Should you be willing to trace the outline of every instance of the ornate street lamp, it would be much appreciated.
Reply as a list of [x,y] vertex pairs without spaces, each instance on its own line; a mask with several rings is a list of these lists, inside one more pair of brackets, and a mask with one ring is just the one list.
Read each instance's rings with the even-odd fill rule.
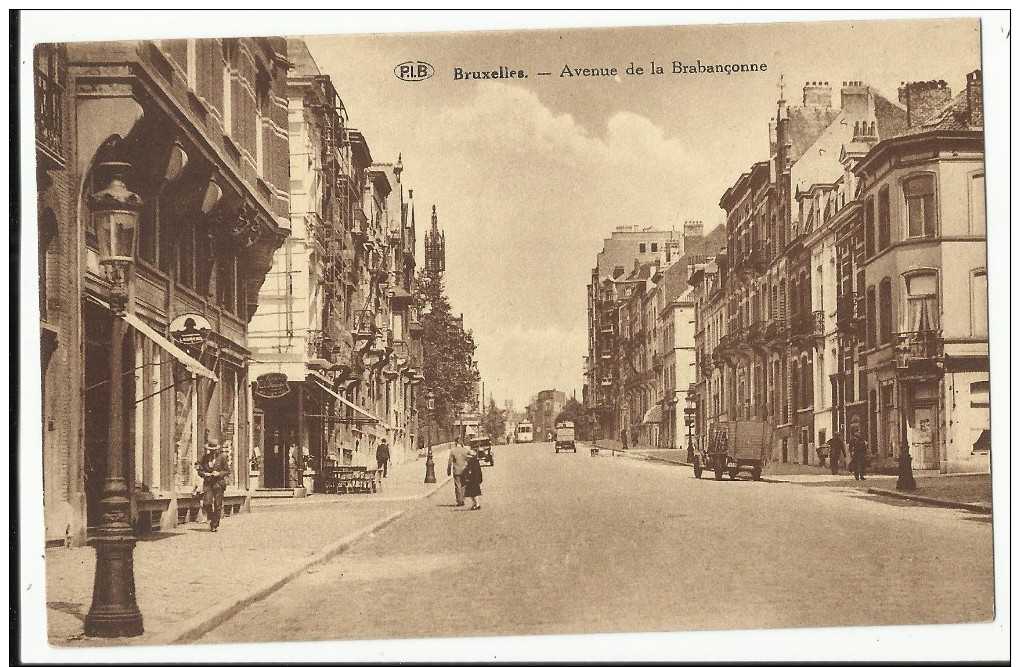
[[113,312],[110,351],[110,411],[106,477],[103,484],[101,503],[102,517],[94,544],[97,553],[92,604],[83,624],[86,636],[111,637],[129,637],[143,634],[143,620],[136,601],[133,567],[134,536],[130,520],[130,503],[125,462],[123,372],[123,342],[127,325],[122,317],[129,301],[129,280],[137,244],[136,232],[142,200],[123,181],[131,165],[118,162],[106,162],[96,166],[97,175],[108,180],[106,187],[90,196],[88,202],[100,245],[100,264],[110,287],[110,307]]
[[436,483],[435,466],[432,448],[433,425],[435,406],[435,398],[433,392],[430,391],[426,393],[427,398],[426,405],[429,418],[428,429],[429,436],[427,448],[426,471],[424,483],[428,484],[432,484]]

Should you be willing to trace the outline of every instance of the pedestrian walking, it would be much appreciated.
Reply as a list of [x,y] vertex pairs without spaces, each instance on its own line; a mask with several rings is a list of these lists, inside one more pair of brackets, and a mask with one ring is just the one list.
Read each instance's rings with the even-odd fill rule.
[[839,468],[839,463],[841,459],[845,459],[846,453],[844,442],[841,434],[837,433],[826,443],[829,446],[830,468],[833,475],[838,474]]
[[376,451],[376,455],[377,467],[382,470],[382,475],[385,479],[387,475],[388,469],[388,462],[390,459],[390,451],[386,439],[383,438]]
[[302,485],[302,473],[303,467],[299,459],[298,452],[298,445],[292,444],[289,449],[289,472],[290,488],[295,488]]
[[481,467],[476,452],[470,449],[462,478],[464,489],[463,494],[472,500],[472,506],[468,509],[473,510],[481,509],[481,505],[477,501],[477,497],[482,495],[481,488],[481,484],[483,480]]
[[448,461],[447,476],[453,475],[456,504],[458,506],[464,506],[464,488],[462,479],[462,475],[466,467],[470,452],[468,448],[463,445],[461,436],[457,436],[455,443],[451,448]]
[[220,447],[220,443],[213,439],[207,441],[205,454],[197,464],[198,474],[203,480],[203,510],[209,519],[211,532],[216,532],[219,526],[222,510],[224,495],[230,470],[229,458],[226,451]]
[[855,425],[852,429],[849,441],[849,458],[850,467],[854,474],[856,479],[861,480],[865,479],[864,472],[868,454],[867,449],[867,442],[861,437],[859,426]]

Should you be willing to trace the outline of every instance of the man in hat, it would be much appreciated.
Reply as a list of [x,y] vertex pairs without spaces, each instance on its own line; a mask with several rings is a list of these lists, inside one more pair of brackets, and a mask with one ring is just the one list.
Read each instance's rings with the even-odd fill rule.
[[376,455],[377,467],[382,470],[382,475],[385,479],[387,475],[388,469],[388,462],[390,459],[390,450],[386,439],[384,437],[377,448]]
[[470,451],[463,443],[462,436],[458,435],[453,446],[451,448],[448,463],[447,476],[452,474],[454,482],[455,498],[457,506],[464,506],[464,500],[465,496],[462,475],[467,465],[467,462]]
[[211,531],[216,532],[219,526],[225,490],[227,485],[227,478],[230,474],[230,465],[227,453],[217,440],[209,439],[206,444],[205,453],[197,465],[198,473],[203,480],[203,510],[209,519]]

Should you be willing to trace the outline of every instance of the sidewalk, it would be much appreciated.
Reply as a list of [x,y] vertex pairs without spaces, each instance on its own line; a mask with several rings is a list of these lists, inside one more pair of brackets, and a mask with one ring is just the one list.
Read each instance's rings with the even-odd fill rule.
[[[898,498],[921,503],[985,513],[991,513],[991,478],[989,474],[942,474],[937,471],[914,470],[917,489],[911,492],[896,491],[897,475],[886,472],[874,473],[869,472],[863,482],[855,479],[849,472],[842,470],[835,476],[828,467],[786,463],[768,462],[761,479],[768,482],[783,482],[826,487],[849,488],[859,488],[872,494]],[[686,450],[673,449],[626,450],[626,455],[681,465],[688,466]]]
[[366,495],[314,495],[299,499],[253,499],[251,513],[225,517],[219,531],[211,534],[206,523],[189,523],[139,541],[134,551],[134,571],[138,603],[143,616],[146,632],[140,637],[128,639],[95,639],[82,636],[84,619],[90,607],[95,564],[95,550],[91,547],[72,548],[56,547],[46,550],[47,613],[49,642],[56,647],[175,644],[190,641],[201,636],[251,602],[262,599],[308,569],[346,550],[354,543],[402,516],[417,502],[437,492],[450,480],[445,475],[445,449],[434,448],[438,483],[425,485],[425,457],[391,467],[379,493]]

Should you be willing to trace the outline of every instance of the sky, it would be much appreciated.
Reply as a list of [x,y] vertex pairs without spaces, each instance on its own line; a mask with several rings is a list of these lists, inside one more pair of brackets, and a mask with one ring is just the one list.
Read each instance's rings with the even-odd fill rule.
[[[364,132],[377,162],[403,157],[405,186],[414,189],[420,238],[427,227],[431,205],[435,203],[447,240],[447,294],[476,337],[478,360],[487,392],[523,407],[540,389],[555,388],[580,397],[587,344],[586,286],[603,240],[619,225],[681,227],[685,220],[703,220],[707,231],[723,220],[718,198],[752,163],[768,158],[768,122],[774,115],[781,77],[786,100],[799,105],[805,81],[830,81],[836,106],[842,80],[864,80],[894,101],[901,81],[946,79],[955,93],[963,87],[966,73],[980,67],[978,21],[876,21],[757,25],[662,27],[305,37],[320,70],[331,76],[355,126]],[[696,65],[714,63],[766,63],[766,72],[725,75],[671,74],[673,60]],[[454,80],[453,70],[494,70],[502,66],[526,71],[528,79]],[[404,61],[426,61],[435,67],[435,75],[426,81],[402,82],[392,70]],[[617,77],[561,77],[562,68],[618,68]],[[630,63],[645,68],[643,75],[625,74]],[[665,69],[662,75],[649,74],[652,60]]]

